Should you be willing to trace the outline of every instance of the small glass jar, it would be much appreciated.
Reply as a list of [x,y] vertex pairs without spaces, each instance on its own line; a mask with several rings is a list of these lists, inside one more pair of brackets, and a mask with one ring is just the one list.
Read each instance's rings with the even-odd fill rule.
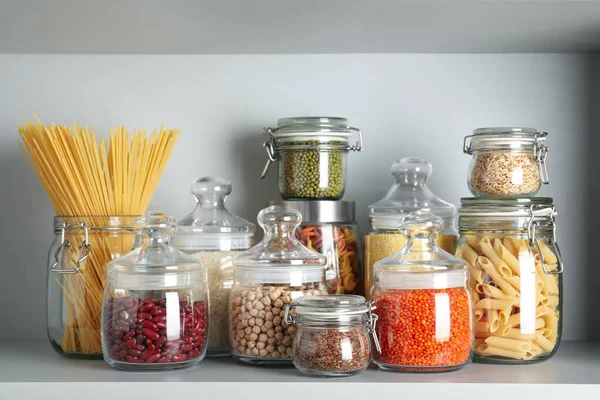
[[136,220],[133,227],[138,234],[135,249],[126,255],[109,263],[106,289],[104,293],[102,311],[102,348],[105,361],[115,368],[125,370],[160,370],[182,368],[195,365],[204,358],[207,346],[208,318],[208,291],[206,283],[206,272],[199,260],[170,246],[170,236],[176,225],[175,220],[157,212],[148,214]]
[[[355,295],[333,295],[329,296],[314,296],[299,298],[294,307],[288,303],[285,312],[285,320],[288,325],[297,327],[293,342],[293,361],[296,368],[305,375],[321,377],[335,377],[356,375],[367,368],[371,360],[370,337],[373,332],[377,316],[371,313],[371,304],[364,297]],[[295,310],[296,318],[290,315]]]
[[499,197],[534,196],[540,188],[540,183],[549,184],[546,160],[548,149],[543,143],[547,135],[547,132],[539,132],[533,128],[499,127],[501,128],[483,128],[474,130],[473,134],[465,137],[463,145],[463,152],[473,156],[469,169],[467,182],[469,189],[474,196],[494,196]]
[[364,287],[365,297],[369,299],[369,293],[373,283],[373,270],[375,263],[396,253],[406,245],[407,238],[399,228],[402,219],[409,214],[416,211],[426,211],[442,218],[444,223],[442,230],[437,236],[437,244],[445,251],[453,253],[455,249],[458,234],[455,228],[456,210],[455,206],[437,197],[427,186],[427,181],[432,173],[432,164],[422,158],[406,157],[392,165],[391,170],[395,182],[383,199],[369,206],[369,227],[364,238]]
[[469,287],[469,273],[465,262],[439,248],[436,243],[436,237],[443,225],[442,219],[429,213],[416,212],[404,218],[402,228],[408,239],[407,245],[397,253],[375,264],[373,288],[371,294],[379,318],[375,330],[382,351],[373,353],[373,360],[380,368],[408,372],[431,372],[456,370],[463,367],[471,360],[474,333],[472,299]]
[[562,279],[563,263],[556,240],[555,208],[551,198],[523,198],[513,199],[489,198],[463,198],[459,216],[460,239],[456,255],[466,260],[470,266],[471,282],[475,302],[476,336],[474,361],[495,364],[526,364],[540,362],[553,356],[560,344],[562,323]]
[[329,292],[337,294],[354,294],[363,295],[363,268],[360,258],[362,251],[358,226],[355,217],[355,203],[351,201],[340,201],[314,200],[312,201],[293,201],[271,202],[271,204],[280,204],[297,209],[302,215],[302,223],[296,233],[296,238],[305,246],[322,254],[327,257],[327,265],[326,278]]
[[200,259],[208,273],[208,281],[210,302],[208,356],[225,356],[230,354],[229,339],[229,320],[228,315],[230,294],[233,283],[233,257],[237,254],[252,247],[255,228],[253,224],[230,212],[225,205],[226,198],[232,191],[231,183],[219,178],[205,177],[197,180],[191,185],[191,193],[196,197],[197,205],[193,212],[180,220],[172,238],[173,246],[184,252]]
[[292,341],[296,328],[285,323],[285,308],[287,304],[294,304],[299,297],[327,294],[325,281],[326,257],[304,247],[295,237],[295,231],[301,222],[301,215],[296,209],[280,206],[272,206],[262,210],[258,215],[258,222],[265,232],[264,239],[251,249],[234,257],[234,286],[231,293],[230,310],[230,337],[233,357],[241,361],[252,364],[292,364]]
[[51,345],[59,354],[71,357],[102,359],[101,326],[102,295],[105,285],[106,267],[109,261],[130,252],[133,247],[135,236],[131,226],[137,216],[55,216],[54,221],[54,240],[50,249],[48,258],[47,291],[47,332]]
[[[363,147],[361,130],[349,126],[346,118],[328,117],[299,117],[278,119],[278,128],[265,128],[265,133],[271,138],[264,145],[269,158],[262,175],[262,179],[266,176],[270,164],[275,161],[279,161],[279,187],[281,195],[286,200],[302,199],[337,200],[342,198],[345,190],[346,164],[348,151],[362,151]],[[357,132],[360,140],[354,145],[349,144],[353,132]]]

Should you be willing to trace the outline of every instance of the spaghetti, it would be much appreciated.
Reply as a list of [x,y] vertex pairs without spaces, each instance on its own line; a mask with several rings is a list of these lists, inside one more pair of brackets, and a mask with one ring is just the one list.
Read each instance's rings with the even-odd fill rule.
[[[86,126],[44,125],[36,119],[36,124],[28,121],[18,129],[22,140],[19,145],[29,163],[49,196],[57,215],[67,217],[85,217],[86,226],[91,227],[89,239],[90,247],[89,257],[81,265],[81,269],[76,274],[58,274],[56,280],[62,291],[65,305],[64,314],[64,330],[60,344],[62,352],[87,355],[98,355],[102,353],[100,337],[100,320],[102,298],[105,281],[106,264],[112,259],[131,250],[134,234],[117,234],[114,230],[107,233],[93,228],[114,226],[114,219],[125,221],[118,228],[125,231],[131,219],[126,217],[117,218],[109,216],[133,216],[145,213],[179,135],[180,131],[163,128],[147,136],[145,130],[130,132],[125,128],[118,126],[110,131],[109,141],[103,138],[98,141],[98,135]],[[83,231],[67,230],[66,237],[70,243],[82,243]],[[72,251],[66,252],[64,260],[75,264],[79,255]]]

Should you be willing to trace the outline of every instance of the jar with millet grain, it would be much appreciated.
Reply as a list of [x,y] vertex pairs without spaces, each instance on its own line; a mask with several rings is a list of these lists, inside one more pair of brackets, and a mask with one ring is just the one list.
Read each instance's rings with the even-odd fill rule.
[[451,255],[438,247],[436,237],[443,224],[441,218],[425,212],[415,212],[403,219],[402,230],[408,239],[407,245],[393,256],[377,262],[374,271],[374,285],[370,294],[379,316],[375,331],[381,347],[381,352],[373,352],[373,360],[381,369],[409,372],[432,372],[457,370],[471,361],[474,336],[472,298],[469,286],[469,274],[465,261]]

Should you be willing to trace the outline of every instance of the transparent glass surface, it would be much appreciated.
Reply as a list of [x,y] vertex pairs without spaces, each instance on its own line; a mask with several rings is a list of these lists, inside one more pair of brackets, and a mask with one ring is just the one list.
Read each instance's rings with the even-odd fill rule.
[[465,261],[454,256],[439,248],[436,243],[436,236],[444,225],[441,218],[425,212],[415,212],[404,218],[402,231],[408,238],[408,243],[404,248],[392,256],[377,262],[374,269],[374,284],[371,294],[379,318],[375,329],[382,351],[373,351],[373,361],[383,369],[411,372],[424,372],[447,371],[461,368],[471,360],[474,333],[473,324],[472,300],[468,284],[468,272]]
[[223,179],[211,177],[204,177],[196,180],[191,187],[191,192],[196,198],[196,208],[189,214],[180,220],[172,238],[173,246],[201,260],[207,271],[210,302],[208,357],[217,356],[226,356],[230,354],[229,339],[229,320],[228,316],[230,291],[233,285],[233,257],[241,252],[252,247],[255,228],[254,224],[234,214],[228,210],[225,203],[232,190],[232,186],[230,182]]
[[[131,251],[136,236],[131,227],[136,216],[74,216],[70,217],[58,216],[54,218],[54,238],[48,256],[47,291],[47,334],[53,348],[61,355],[82,358],[102,358],[101,331],[101,300],[106,281],[106,267],[108,262]],[[85,230],[80,227],[83,222],[88,229],[89,254],[80,264],[79,270],[75,272],[85,238]],[[63,242],[62,226],[66,226]],[[69,247],[63,247],[68,243]]]
[[102,312],[102,343],[104,358],[112,367],[125,370],[159,370],[189,367],[196,364],[204,358],[207,346],[208,326],[208,289],[206,283],[206,271],[199,260],[180,251],[170,245],[171,234],[176,226],[174,219],[158,212],[148,214],[136,220],[132,226],[138,234],[135,249],[126,255],[109,263],[108,268],[108,284],[104,294]]
[[284,319],[285,305],[294,304],[298,297],[327,294],[325,279],[326,258],[302,245],[295,237],[295,232],[301,221],[301,215],[297,210],[282,206],[272,206],[262,210],[258,216],[258,222],[265,232],[264,239],[251,249],[234,257],[234,286],[231,293],[230,312],[230,337],[233,356],[243,362],[260,364],[291,363],[292,341],[296,328],[285,323]]

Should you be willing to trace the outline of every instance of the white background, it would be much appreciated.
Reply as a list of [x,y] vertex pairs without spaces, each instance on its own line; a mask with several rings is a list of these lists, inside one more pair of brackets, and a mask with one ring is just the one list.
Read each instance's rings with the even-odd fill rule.
[[0,330],[0,338],[45,338],[45,292],[48,249],[52,240],[53,210],[43,190],[17,146],[17,125],[36,113],[43,122],[72,123],[74,119],[105,134],[110,125],[121,124],[131,128],[154,128],[161,124],[184,129],[151,206],[180,218],[195,206],[188,187],[199,176],[216,175],[230,180],[235,187],[228,206],[253,222],[258,211],[278,195],[275,168],[264,182],[259,177],[266,158],[262,145],[261,129],[286,116],[317,115],[343,116],[365,133],[365,152],[349,155],[346,200],[356,200],[360,228],[367,229],[367,205],[381,198],[392,183],[389,168],[394,161],[406,156],[421,156],[433,162],[434,172],[429,185],[439,197],[458,205],[460,197],[469,195],[465,180],[470,157],[462,154],[462,138],[475,128],[486,126],[529,126],[548,131],[550,185],[539,194],[553,197],[558,210],[558,236],[565,262],[564,340],[600,338],[596,293],[599,265],[591,264],[594,242],[585,238],[599,217],[593,211],[592,189],[598,190],[598,177],[590,171],[596,162],[592,147],[592,121],[598,114],[600,91],[600,60],[590,55],[510,54],[496,55],[357,55],[353,55],[141,56],[73,55],[0,55],[0,204],[3,218],[0,233],[0,320],[5,322]]

